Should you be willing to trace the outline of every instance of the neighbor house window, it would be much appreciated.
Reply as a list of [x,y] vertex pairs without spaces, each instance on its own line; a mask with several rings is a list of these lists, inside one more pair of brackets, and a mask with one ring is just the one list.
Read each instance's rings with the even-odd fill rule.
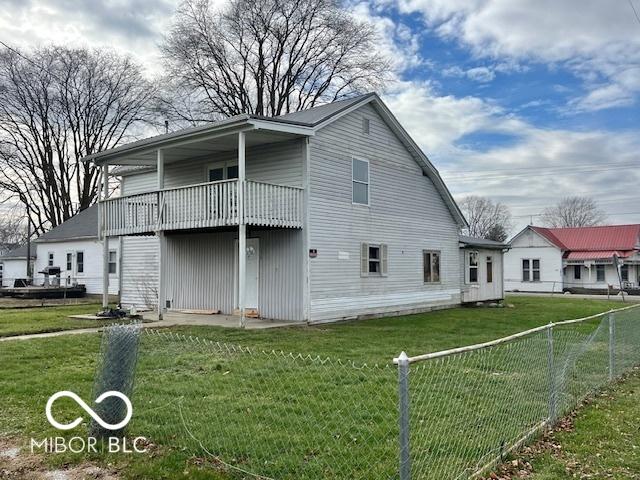
[[493,265],[492,256],[487,256],[486,261],[487,279],[487,283],[492,283],[493,281]]
[[117,272],[117,251],[113,250],[109,251],[108,266],[108,270],[109,274],[116,274]]
[[386,276],[388,263],[387,254],[388,249],[386,244],[375,244],[363,243],[361,246],[361,276]]
[[622,265],[620,270],[621,276],[621,280],[624,281],[629,281],[629,265]]
[[0,287],[3,286],[3,264],[0,264]]
[[574,279],[578,279],[577,280],[581,279],[581,272],[582,268],[581,265],[574,265]]
[[72,253],[67,253],[66,256],[66,269],[67,271],[71,271],[72,269],[72,260],[73,256]]
[[77,273],[83,273],[84,271],[84,255],[83,251],[77,251],[76,254],[76,263]]
[[369,205],[369,162],[365,160],[353,159],[352,162],[352,201],[354,204]]
[[440,251],[428,251],[424,250],[423,253],[423,274],[425,283],[436,283],[440,282]]
[[478,256],[479,256],[478,252],[468,252],[468,283],[478,283]]
[[523,282],[529,282],[533,281],[535,282],[540,281],[540,259],[522,259],[522,278]]
[[48,255],[48,266],[52,267],[53,265],[54,267],[54,254],[53,252],[49,252]]
[[597,282],[604,282],[605,280],[605,265],[596,265],[596,278]]

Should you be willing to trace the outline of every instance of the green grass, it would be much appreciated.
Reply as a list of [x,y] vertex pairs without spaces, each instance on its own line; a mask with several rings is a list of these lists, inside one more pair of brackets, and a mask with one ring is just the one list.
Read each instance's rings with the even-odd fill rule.
[[101,309],[100,304],[91,304],[87,305],[76,305],[21,309],[0,309],[0,337],[13,336],[23,334],[28,334],[94,327],[114,323],[114,320],[97,321],[73,319],[67,317],[70,315],[94,313]]
[[547,452],[530,459],[533,467],[532,480],[568,480],[572,478],[595,478],[626,479],[637,478],[640,471],[640,409],[640,372],[636,371],[629,378],[598,396],[589,404],[581,409],[575,419],[573,430],[555,433],[553,439],[562,447],[559,453],[554,454]]
[[[160,446],[153,456],[97,456],[98,462],[117,462],[125,478],[235,478],[197,460],[205,456],[199,444],[185,434],[185,425],[205,447],[235,465],[282,478],[344,478],[346,463],[353,478],[386,478],[392,475],[397,465],[396,370],[392,367],[359,369],[333,364],[242,354],[222,354],[212,347],[188,341],[146,335],[142,342],[130,433],[149,437]],[[248,346],[253,349],[291,351],[385,365],[403,349],[411,355],[489,340],[553,321],[581,317],[619,307],[620,303],[568,298],[511,297],[512,308],[460,308],[426,314],[315,327],[249,331],[199,327],[174,329],[182,334]],[[3,435],[40,438],[57,434],[47,423],[43,413],[47,397],[58,390],[69,389],[90,400],[99,342],[97,334],[0,344],[0,428]],[[457,421],[473,418],[478,397],[492,402],[504,416],[527,409],[536,412],[545,406],[535,399],[516,394],[517,404],[501,391],[516,393],[531,388],[528,372],[544,361],[533,349],[525,351],[517,365],[509,365],[507,348],[492,357],[492,368],[487,368],[483,355],[439,371],[440,377],[416,370],[414,388],[418,388],[421,376],[433,384],[429,397],[416,389],[414,422],[451,422],[458,408]],[[433,444],[416,444],[426,450],[451,449],[482,450],[477,434],[462,433],[467,425],[460,424],[460,433]],[[78,406],[62,401],[55,406],[61,418],[76,418]],[[484,376],[488,383],[461,382],[452,391],[447,378],[471,379]],[[54,465],[82,460],[79,456],[47,456]],[[438,411],[442,401],[457,402],[457,406]],[[433,399],[434,405],[419,405],[420,397]],[[544,382],[543,375],[535,381]]]

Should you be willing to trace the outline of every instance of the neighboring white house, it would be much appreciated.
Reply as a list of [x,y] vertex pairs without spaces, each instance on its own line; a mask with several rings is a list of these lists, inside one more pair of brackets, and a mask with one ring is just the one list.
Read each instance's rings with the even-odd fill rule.
[[[61,285],[85,285],[87,294],[101,294],[103,290],[103,250],[102,243],[98,238],[98,206],[94,205],[80,212],[71,218],[41,236],[32,243],[36,253],[36,258],[33,273],[33,283],[40,286],[44,281],[44,276],[41,272],[48,266],[61,268]],[[120,270],[119,239],[116,237],[109,239],[108,269],[109,273],[109,293],[116,296],[119,292],[120,286],[119,274]]]
[[376,94],[369,94],[298,112],[270,118],[242,114],[213,124],[162,135],[92,155],[85,159],[103,167],[103,186],[109,166],[116,166],[121,180],[120,196],[101,201],[104,233],[110,237],[122,236],[122,259],[121,300],[124,305],[159,306],[159,310],[212,310],[228,314],[241,312],[266,318],[314,322],[427,310],[461,304],[461,258],[458,231],[467,223],[435,168]]
[[603,291],[611,288],[615,289],[638,290],[640,282],[640,224],[571,228],[549,228],[528,226],[516,235],[511,241],[511,250],[505,254],[505,289],[512,291],[549,292],[576,291]]
[[[27,279],[27,245],[22,246],[9,251],[0,257],[0,287],[13,287],[16,279]],[[31,255],[32,265],[36,257],[35,252],[36,250],[34,244],[31,247]]]
[[464,236],[460,236],[460,265],[464,267],[461,271],[462,293],[462,299],[463,303],[494,301],[501,301],[504,297],[503,270],[504,253],[511,247],[507,244],[495,241]]

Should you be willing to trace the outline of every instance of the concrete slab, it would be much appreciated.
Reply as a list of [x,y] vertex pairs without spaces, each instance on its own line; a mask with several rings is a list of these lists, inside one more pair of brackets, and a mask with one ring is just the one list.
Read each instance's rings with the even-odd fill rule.
[[[156,312],[148,312],[143,314],[144,321],[150,321],[163,327],[168,326],[180,326],[184,325],[193,326],[212,326],[230,328],[239,328],[240,322],[240,317],[232,315],[212,314],[200,314],[177,312],[166,312],[162,321],[158,322],[158,317]],[[273,320],[250,318],[246,318],[245,329],[252,330],[298,326],[305,326],[306,322],[300,322]]]

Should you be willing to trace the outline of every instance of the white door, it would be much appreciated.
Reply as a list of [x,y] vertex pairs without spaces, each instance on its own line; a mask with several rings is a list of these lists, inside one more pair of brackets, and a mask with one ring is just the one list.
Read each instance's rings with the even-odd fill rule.
[[258,287],[259,265],[259,238],[251,238],[247,239],[246,256],[246,282],[245,307],[248,309],[258,309]]
[[[258,290],[259,268],[259,238],[247,238],[246,243],[246,272],[245,295],[245,309],[253,309],[258,310]],[[239,277],[237,272],[238,264],[237,260],[238,244],[237,239],[235,243],[236,273],[236,283],[235,305],[238,306],[238,279]]]

